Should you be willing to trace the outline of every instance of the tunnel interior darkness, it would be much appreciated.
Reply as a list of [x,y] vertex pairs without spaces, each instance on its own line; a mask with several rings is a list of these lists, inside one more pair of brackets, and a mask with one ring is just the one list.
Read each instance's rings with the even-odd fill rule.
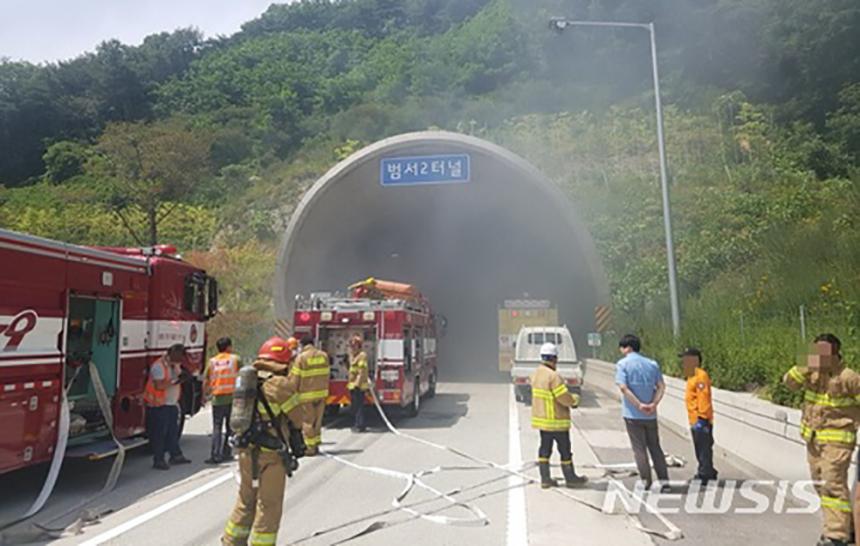
[[[441,380],[483,380],[498,378],[498,308],[507,299],[530,298],[549,299],[558,306],[560,319],[572,329],[580,354],[586,353],[585,334],[593,328],[593,306],[607,301],[606,283],[589,235],[577,221],[571,205],[561,193],[522,160],[501,149],[478,139],[445,133],[417,133],[386,140],[349,158],[320,180],[300,204],[289,227],[279,261],[275,290],[278,317],[291,317],[295,294],[339,290],[356,281],[370,276],[415,284],[430,300],[434,310],[448,319],[446,335],[439,342],[439,371]],[[387,187],[380,184],[380,158],[467,152],[471,158],[471,178],[467,183]]]

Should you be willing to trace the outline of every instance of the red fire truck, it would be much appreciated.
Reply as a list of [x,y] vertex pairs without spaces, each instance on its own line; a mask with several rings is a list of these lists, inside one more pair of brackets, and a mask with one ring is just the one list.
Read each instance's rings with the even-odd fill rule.
[[110,454],[110,437],[89,372],[92,361],[111,403],[114,434],[129,447],[144,443],[144,404],[142,397],[149,365],[172,344],[184,343],[188,349],[182,400],[183,414],[194,414],[200,407],[200,382],[197,377],[202,368],[206,342],[205,323],[217,310],[217,283],[203,271],[180,260],[174,248],[166,246],[144,249],[116,249],[83,247],[0,230],[0,422],[4,423],[0,441],[0,473],[50,460],[57,441],[63,389],[67,389],[70,420],[67,454],[95,458]]
[[306,297],[297,297],[294,323],[297,338],[311,333],[318,347],[330,354],[331,370],[328,404],[331,408],[349,405],[350,398],[347,388],[349,360],[348,340],[356,334],[364,339],[364,349],[368,356],[369,372],[381,404],[388,407],[403,408],[409,416],[417,415],[422,397],[432,398],[435,394],[437,377],[436,338],[436,319],[427,300],[410,285],[368,279],[351,287],[349,296],[327,293],[313,293]]

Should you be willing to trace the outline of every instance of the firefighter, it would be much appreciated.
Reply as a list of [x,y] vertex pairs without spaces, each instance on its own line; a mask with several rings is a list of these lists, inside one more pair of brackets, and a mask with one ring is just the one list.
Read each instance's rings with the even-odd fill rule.
[[281,517],[287,477],[297,468],[296,459],[302,456],[304,448],[300,432],[304,417],[298,394],[298,378],[289,368],[291,353],[285,340],[275,336],[263,344],[252,367],[242,368],[234,397],[232,421],[234,432],[233,441],[238,450],[240,481],[239,496],[225,528],[221,541],[224,546],[275,545]]
[[820,497],[823,516],[823,532],[818,546],[840,546],[849,543],[852,526],[852,512],[847,481],[847,475],[855,444],[860,410],[857,398],[860,394],[860,374],[845,367],[842,361],[840,340],[833,334],[825,333],[816,337],[805,367],[793,366],[783,378],[784,384],[791,390],[803,389],[805,402],[802,410],[801,433],[807,444],[808,462],[812,480],[816,481],[816,489]]
[[350,403],[353,411],[354,421],[353,432],[366,432],[365,401],[366,393],[369,388],[368,367],[367,356],[363,349],[363,339],[356,335],[350,341],[350,352],[349,379],[347,386],[351,396]]
[[301,341],[302,349],[293,366],[299,381],[298,385],[299,399],[304,407],[306,419],[303,427],[304,439],[307,445],[306,456],[317,456],[321,442],[321,434],[322,424],[328,393],[330,368],[328,355],[314,346],[314,339],[310,336],[304,336]]
[[215,343],[219,354],[210,359],[204,371],[203,385],[205,397],[211,401],[213,424],[212,442],[210,458],[205,460],[205,464],[216,464],[233,459],[229,442],[231,431],[229,422],[236,379],[241,365],[240,357],[232,352],[232,340],[228,337],[222,337]]
[[574,400],[563,380],[556,370],[558,355],[557,347],[551,343],[546,343],[541,346],[540,352],[542,363],[531,377],[532,403],[532,426],[540,431],[540,442],[538,454],[538,464],[542,488],[546,489],[558,485],[551,477],[549,461],[552,453],[553,443],[555,443],[561,457],[561,465],[566,487],[572,488],[582,485],[587,479],[576,474],[572,460],[571,445],[569,430],[571,423],[569,410],[574,404]]

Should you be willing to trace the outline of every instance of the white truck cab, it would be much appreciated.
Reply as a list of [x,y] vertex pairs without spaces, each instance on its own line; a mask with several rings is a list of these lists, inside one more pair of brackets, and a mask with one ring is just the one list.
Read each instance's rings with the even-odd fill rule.
[[516,400],[531,403],[531,396],[530,377],[541,363],[540,348],[544,343],[554,343],[558,349],[558,357],[557,370],[564,380],[578,405],[583,381],[583,367],[577,356],[575,345],[567,326],[529,326],[521,328],[517,336],[511,373],[512,381],[515,386]]

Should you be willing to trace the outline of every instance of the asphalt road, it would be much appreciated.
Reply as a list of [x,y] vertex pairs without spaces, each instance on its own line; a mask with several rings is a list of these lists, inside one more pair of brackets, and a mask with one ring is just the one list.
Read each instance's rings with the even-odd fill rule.
[[[289,482],[278,544],[322,545],[343,543],[357,546],[388,544],[416,546],[435,545],[652,544],[743,544],[748,543],[813,544],[818,536],[819,515],[758,514],[668,514],[663,521],[645,512],[631,516],[616,506],[615,513],[605,513],[607,484],[605,464],[626,464],[632,462],[616,399],[604,392],[586,391],[582,407],[574,412],[574,462],[592,481],[587,489],[546,491],[501,469],[488,467],[482,462],[496,462],[535,476],[537,434],[528,427],[528,408],[513,402],[510,387],[504,384],[454,383],[440,385],[438,397],[425,402],[417,419],[395,418],[395,427],[414,438],[392,435],[377,417],[370,433],[351,434],[346,417],[335,418],[324,430],[324,449],[330,456],[304,459],[298,472]],[[97,524],[84,526],[82,534],[52,540],[26,523],[6,532],[6,543],[34,542],[43,544],[216,545],[237,491],[232,466],[208,467],[202,464],[208,450],[209,415],[206,411],[188,422],[182,446],[194,463],[159,473],[150,469],[151,460],[143,449],[129,454],[117,488],[106,495],[98,495],[111,463],[66,462],[54,496],[35,522],[57,527],[68,525],[80,514],[80,501],[96,497],[88,506],[104,513]],[[0,476],[0,522],[24,511],[36,493],[46,470],[42,468]],[[717,460],[721,478],[731,479],[716,490],[720,499],[752,477],[735,467],[730,459]],[[665,451],[692,461],[692,450],[685,440],[663,429],[662,436]],[[430,490],[415,486],[400,502],[407,510],[392,508],[392,503],[407,485],[410,476],[423,471],[419,481],[457,502],[446,501]],[[685,537],[673,542],[638,530],[638,526],[661,532],[677,527]],[[685,480],[695,472],[689,465],[672,469],[672,479]],[[473,459],[424,444],[418,439],[461,450]],[[636,478],[625,476],[623,466],[615,478],[631,488]],[[660,506],[683,506],[684,497],[675,495]],[[734,499],[726,505],[731,508],[743,507],[743,501]]]

